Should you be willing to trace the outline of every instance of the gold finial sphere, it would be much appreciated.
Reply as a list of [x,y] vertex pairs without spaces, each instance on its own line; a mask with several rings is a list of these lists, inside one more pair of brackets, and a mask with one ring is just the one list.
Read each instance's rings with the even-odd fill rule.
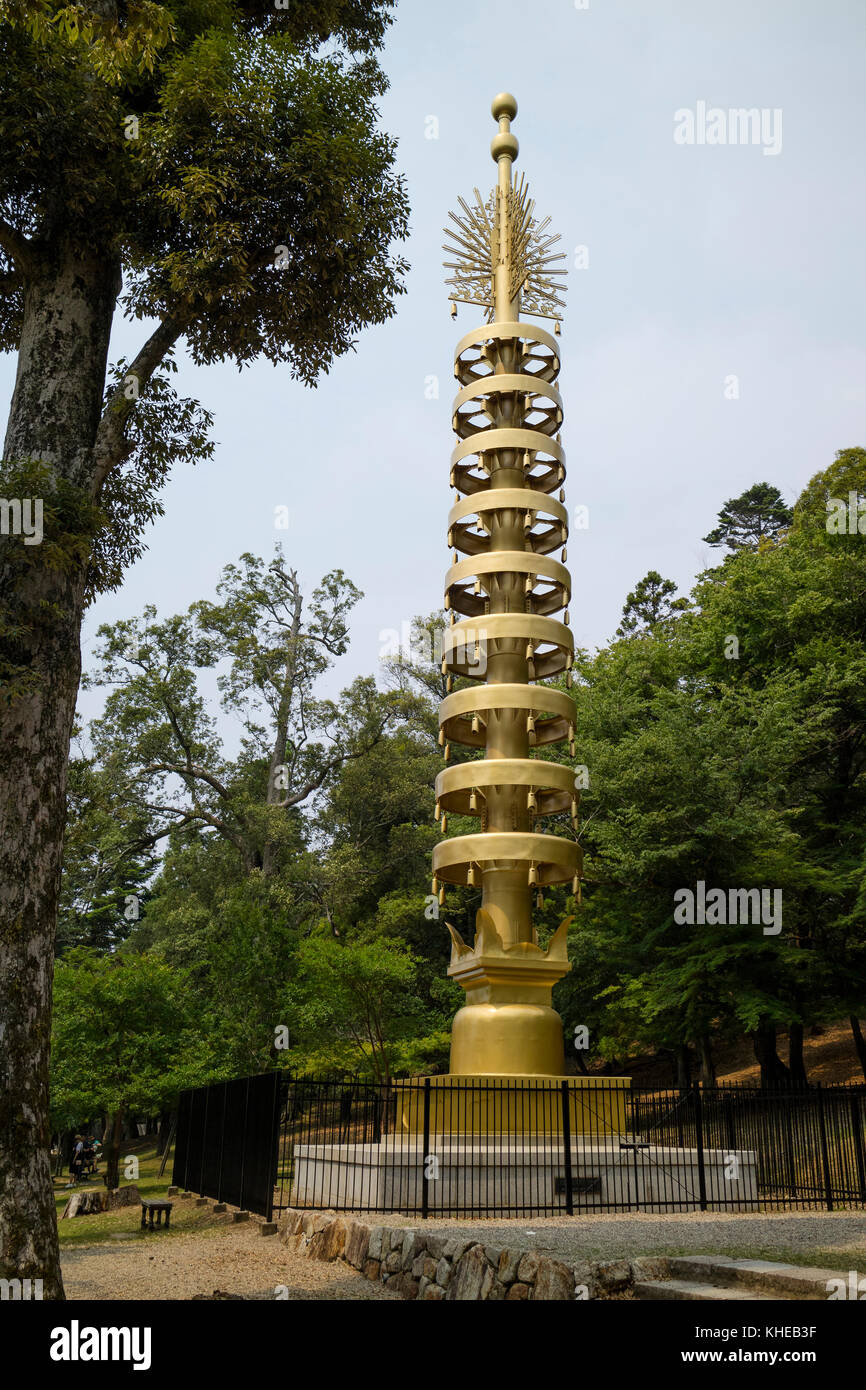
[[491,105],[492,116],[499,121],[500,130],[491,142],[491,156],[496,163],[502,156],[506,156],[513,161],[517,158],[519,147],[517,139],[510,130],[510,120],[515,117],[518,109],[516,100],[513,95],[507,92],[502,92],[495,97]]
[[491,111],[494,119],[500,120],[504,116],[510,120],[516,117],[518,105],[514,96],[508,92],[501,92],[492,100]]

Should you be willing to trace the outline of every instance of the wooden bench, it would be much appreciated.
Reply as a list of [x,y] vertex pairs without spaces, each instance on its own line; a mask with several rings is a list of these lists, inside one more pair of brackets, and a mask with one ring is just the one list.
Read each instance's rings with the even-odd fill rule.
[[154,1230],[154,1215],[156,1215],[156,1227],[161,1227],[163,1212],[165,1216],[165,1228],[168,1229],[170,1225],[170,1217],[173,1202],[162,1200],[142,1199],[141,1204],[142,1212],[141,1225],[143,1229],[147,1227],[149,1218],[149,1229]]

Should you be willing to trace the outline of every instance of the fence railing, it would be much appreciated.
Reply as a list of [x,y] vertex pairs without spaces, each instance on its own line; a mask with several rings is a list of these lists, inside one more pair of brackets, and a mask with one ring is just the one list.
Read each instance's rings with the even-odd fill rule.
[[866,1206],[866,1086],[759,1088],[727,1083],[680,1092],[636,1092],[618,1078],[543,1082],[440,1077],[391,1081],[386,1085],[360,1079],[321,1080],[271,1073],[183,1093],[179,1110],[174,1181],[184,1187],[267,1216],[290,1207],[403,1213],[418,1216],[548,1215],[630,1210],[665,1211]]
[[179,1100],[172,1183],[183,1188],[270,1218],[273,1212],[277,1145],[285,1081],[279,1072],[272,1072],[183,1091]]

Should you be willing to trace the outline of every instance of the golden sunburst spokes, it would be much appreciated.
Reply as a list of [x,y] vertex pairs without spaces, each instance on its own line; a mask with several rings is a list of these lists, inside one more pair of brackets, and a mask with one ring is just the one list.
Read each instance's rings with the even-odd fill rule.
[[565,253],[550,249],[561,239],[559,234],[547,234],[550,217],[539,222],[534,215],[535,204],[529,193],[529,185],[523,175],[505,194],[495,188],[485,201],[476,187],[473,204],[458,199],[462,214],[449,213],[451,224],[444,232],[452,241],[442,247],[454,259],[445,262],[445,267],[456,272],[445,281],[451,288],[451,301],[474,303],[488,309],[488,322],[494,314],[494,287],[496,266],[506,264],[511,300],[520,295],[520,308],[533,315],[558,319],[565,305],[561,295],[566,268],[555,263],[565,260]]

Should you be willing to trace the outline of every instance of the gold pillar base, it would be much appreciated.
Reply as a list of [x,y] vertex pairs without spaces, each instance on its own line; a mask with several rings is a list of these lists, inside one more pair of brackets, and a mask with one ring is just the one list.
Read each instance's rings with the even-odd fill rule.
[[[519,1135],[525,1140],[562,1137],[563,1122],[562,1082],[568,1087],[570,1133],[587,1143],[629,1133],[629,1102],[631,1077],[543,1077],[511,1074],[496,1076],[430,1076],[428,1134],[439,1136],[462,1136],[495,1144],[503,1134]],[[420,1081],[401,1097],[401,1129],[413,1133],[424,1133],[424,1082]]]
[[457,1012],[452,1028],[450,1075],[484,1078],[516,1077],[561,1078],[565,1070],[562,1021],[551,1005],[551,987],[571,969],[567,957],[567,934],[570,918],[561,923],[545,952],[533,941],[504,945],[493,914],[482,908],[477,914],[475,943],[471,949],[451,926],[452,954],[448,974],[466,990],[466,1005]]
[[521,1002],[491,1002],[469,1003],[458,1011],[453,1021],[449,1071],[452,1076],[484,1078],[519,1077],[560,1078],[565,1071],[562,1020],[554,1009],[544,1004]]

